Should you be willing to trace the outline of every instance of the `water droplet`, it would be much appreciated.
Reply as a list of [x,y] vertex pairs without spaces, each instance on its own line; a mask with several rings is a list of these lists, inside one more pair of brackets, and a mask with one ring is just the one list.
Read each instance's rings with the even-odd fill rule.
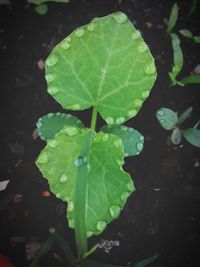
[[60,198],[61,196],[60,192],[59,194],[58,192],[56,195],[57,198]]
[[134,109],[128,111],[128,116],[133,117],[137,114],[137,111]]
[[139,99],[135,99],[134,102],[134,103],[136,107],[140,107],[142,105],[143,101]]
[[127,17],[124,13],[120,12],[113,14],[113,16],[117,23],[122,24],[126,22],[127,21]]
[[148,91],[144,91],[143,93],[142,91],[142,96],[143,98],[147,98],[149,96],[150,92]]
[[128,132],[133,132],[134,131],[133,128],[128,128]]
[[61,47],[66,50],[70,47],[70,44],[68,38],[66,39],[64,39],[61,44]]
[[121,196],[121,200],[124,202],[126,202],[127,198],[129,197],[130,193],[126,192],[124,192]]
[[151,75],[155,73],[156,72],[156,68],[154,64],[152,63],[150,64],[145,67],[145,71],[146,73]]
[[74,110],[78,110],[82,107],[78,104],[75,104],[70,106],[69,105],[68,109]]
[[121,166],[125,163],[124,162],[123,160],[117,160],[117,164]]
[[94,23],[90,23],[89,25],[88,23],[87,29],[92,32],[93,30],[94,32]]
[[59,88],[52,86],[50,88],[49,86],[47,90],[48,92],[48,93],[52,95],[56,95],[59,91]]
[[57,63],[58,59],[55,55],[51,55],[47,58],[46,63],[46,65],[50,67],[55,65]]
[[62,174],[60,178],[60,182],[63,183],[67,182],[68,178],[68,177],[65,173],[63,174]]
[[78,128],[72,127],[69,126],[69,127],[64,128],[63,131],[64,132],[68,134],[69,136],[73,136],[77,134],[78,132]]
[[144,42],[141,42],[138,46],[138,52],[141,53],[145,53],[143,52],[147,51],[148,47],[147,46]]
[[87,164],[88,173],[89,172],[91,171],[91,164]]
[[68,203],[67,210],[70,211],[68,212],[73,211],[74,207],[74,205],[72,201],[68,201]]
[[157,111],[157,115],[162,117],[162,116],[166,115],[165,114],[164,110],[161,109]]
[[123,123],[125,120],[125,118],[124,117],[120,117],[116,119],[116,123],[119,124]]
[[83,28],[80,28],[75,31],[75,35],[78,37],[82,37],[83,36],[85,32]]
[[126,152],[127,153],[124,153],[125,158],[126,157],[130,155]]
[[142,141],[144,141],[144,136],[141,135],[139,139]]
[[106,120],[107,124],[114,124],[114,119],[112,117],[108,117],[104,120]]
[[141,151],[143,148],[143,143],[137,143],[137,145],[136,145],[138,150]]
[[72,117],[72,116],[73,115],[69,114],[64,115],[67,117],[65,118],[69,118],[68,119]]
[[75,224],[75,223],[74,219],[68,219],[68,223],[70,228],[74,228]]
[[122,142],[121,139],[117,139],[115,140],[114,141],[114,146],[118,148],[122,146]]
[[42,123],[40,119],[39,121],[38,121],[36,126],[38,127],[36,128],[41,128],[43,124]]
[[59,143],[55,140],[50,140],[49,139],[48,144],[51,148],[55,148],[58,144]]
[[132,36],[133,40],[136,40],[140,38],[141,36],[141,34],[137,29],[133,34]]
[[128,128],[126,126],[122,125],[121,128],[123,131],[127,131]]
[[97,224],[97,229],[98,231],[102,231],[106,228],[106,224],[107,225],[105,221],[99,221]]
[[50,113],[47,115],[49,119],[50,118],[51,118],[55,115],[52,113]]
[[81,166],[85,164],[86,163],[86,159],[80,156],[76,158],[75,161],[75,165],[77,166]]
[[127,184],[127,188],[131,193],[134,189],[134,186],[132,182],[131,182]]
[[94,233],[91,231],[87,231],[87,238],[91,237]]
[[39,163],[43,163],[41,164],[46,163],[47,163],[49,159],[47,154],[48,153],[44,152],[41,154],[40,155],[37,161]]
[[121,210],[119,206],[115,205],[114,205],[110,207],[110,213],[111,217],[116,218],[119,216],[120,212],[120,210]]
[[54,227],[50,227],[49,230],[50,235],[51,234],[55,234],[56,231]]
[[53,74],[46,74],[45,77],[47,82],[51,82],[55,80],[55,75]]
[[103,134],[102,137],[103,142],[104,141],[108,141],[109,137],[109,135],[107,134]]

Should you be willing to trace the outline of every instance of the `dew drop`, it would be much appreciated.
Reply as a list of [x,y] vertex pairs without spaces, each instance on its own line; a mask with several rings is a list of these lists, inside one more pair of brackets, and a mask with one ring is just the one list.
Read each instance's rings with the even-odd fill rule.
[[98,231],[102,231],[106,228],[106,224],[107,225],[105,221],[99,221],[97,224],[97,229]]
[[68,204],[67,209],[69,212],[73,211],[74,207],[74,205],[72,201],[69,201]]
[[124,13],[120,12],[113,14],[113,16],[117,23],[122,24],[126,22],[127,21],[127,17]]
[[104,141],[108,141],[109,137],[109,135],[107,134],[103,134],[102,137],[103,142]]
[[157,115],[162,117],[162,116],[166,115],[165,114],[164,110],[161,109],[157,111]]
[[69,226],[70,228],[74,228],[75,224],[74,219],[68,219]]
[[126,152],[124,155],[126,157],[130,155]]
[[114,205],[110,207],[110,214],[112,218],[117,218],[119,216],[120,212],[120,210],[121,210],[119,206],[115,205]]
[[55,55],[51,55],[47,58],[46,63],[46,65],[50,67],[55,65],[57,63],[58,59]]
[[57,147],[58,143],[56,140],[50,140],[49,139],[48,144],[51,148],[53,148]]
[[75,163],[76,166],[81,166],[85,164],[86,163],[86,159],[84,159],[84,158],[80,156],[76,158],[74,163]]
[[137,111],[134,109],[128,111],[128,116],[133,117],[137,114]]
[[150,92],[148,91],[144,91],[143,93],[142,91],[142,96],[143,98],[147,98],[149,96]]
[[125,163],[124,162],[123,160],[117,160],[117,164],[121,166]]
[[57,198],[60,198],[61,196],[60,192],[59,194],[58,192],[56,195]]
[[43,124],[42,123],[40,119],[37,123],[37,128],[41,128]]
[[69,114],[64,115],[67,117],[65,118],[69,118],[68,119],[72,117],[72,116],[73,115]]
[[124,192],[121,196],[121,200],[124,202],[126,202],[126,201],[130,194],[128,192]]
[[140,32],[137,30],[133,33],[132,37],[134,41],[135,40],[136,40],[140,38],[141,36]]
[[133,132],[134,131],[133,128],[128,128],[128,132]]
[[118,148],[121,147],[122,143],[121,139],[117,139],[115,140],[114,141],[114,146]]
[[90,23],[87,27],[88,31],[92,31],[90,32],[94,31],[94,23]]
[[123,131],[127,131],[128,128],[126,126],[122,125],[121,128]]
[[138,46],[138,51],[139,53],[143,53],[148,50],[146,49],[148,48],[146,44],[143,42],[141,42]]
[[50,93],[52,95],[56,95],[59,91],[60,90],[56,87],[52,86],[47,88],[49,89],[47,90],[49,94]]
[[53,74],[46,74],[45,77],[47,82],[51,82],[55,80],[55,75]]
[[134,102],[134,103],[136,107],[140,107],[142,105],[143,101],[139,99],[135,99]]
[[106,120],[107,124],[114,124],[114,119],[112,117],[108,117],[104,120]]
[[143,148],[143,143],[137,143],[137,145],[136,146],[139,151],[141,151]]
[[39,157],[37,161],[39,163],[43,163],[41,164],[46,163],[47,163],[49,159],[47,153],[45,152],[43,152]]
[[82,37],[83,36],[85,32],[83,28],[80,28],[75,31],[75,35],[78,37]]
[[50,118],[51,118],[55,115],[52,113],[50,113],[47,115],[49,119]]
[[155,73],[156,71],[155,65],[153,63],[151,64],[150,64],[145,67],[145,71],[146,73],[151,75]]
[[87,238],[91,237],[94,233],[91,231],[87,231]]
[[70,46],[70,44],[68,38],[66,39],[64,39],[61,44],[61,47],[65,50],[67,50]]
[[144,141],[144,136],[141,135],[139,139],[142,141]]
[[116,119],[116,123],[119,124],[123,123],[125,120],[125,118],[124,117],[120,117]]
[[131,193],[134,189],[134,187],[132,181],[131,183],[127,184],[127,188]]
[[67,182],[68,178],[68,177],[65,173],[63,174],[62,174],[60,178],[60,182],[63,183]]
[[68,107],[68,108],[72,110],[78,110],[82,107],[78,104],[75,104]]
[[69,136],[73,136],[77,134],[78,133],[78,129],[74,127],[67,127],[66,129],[65,127],[63,131],[69,135]]

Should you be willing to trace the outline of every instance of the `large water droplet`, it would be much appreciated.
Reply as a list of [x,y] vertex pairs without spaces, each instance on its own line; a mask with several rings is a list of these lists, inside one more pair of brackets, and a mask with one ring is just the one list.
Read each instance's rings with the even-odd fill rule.
[[155,65],[152,63],[148,65],[145,67],[145,72],[148,74],[153,75],[156,71]]
[[61,44],[61,47],[66,50],[70,47],[70,44],[68,38],[66,39],[64,39]]
[[127,184],[127,188],[131,193],[134,189],[134,186],[132,182],[131,182]]
[[82,37],[85,33],[85,30],[82,28],[80,28],[75,31],[75,35],[78,37]]
[[108,117],[104,120],[106,120],[107,124],[114,124],[114,119],[112,117]]
[[43,163],[41,164],[47,163],[49,159],[47,154],[48,153],[44,152],[41,154],[40,155],[37,161],[39,163]]
[[143,143],[139,143],[141,142],[137,143],[137,145],[136,146],[139,151],[141,151],[143,148]]
[[78,133],[78,129],[74,127],[67,127],[66,129],[65,127],[63,131],[69,135],[69,136],[73,136],[77,134]]
[[55,74],[46,74],[45,77],[47,82],[51,82],[55,80]]
[[58,143],[57,140],[50,140],[49,139],[48,144],[51,148],[53,148],[57,147]]
[[77,166],[81,166],[85,164],[86,163],[86,159],[80,156],[76,158],[75,161],[75,165]]
[[69,201],[68,204],[67,209],[69,212],[73,211],[74,207],[74,205],[72,201]]
[[47,58],[46,63],[46,65],[50,67],[55,65],[57,63],[58,59],[55,55],[51,55]]
[[116,218],[119,216],[120,212],[120,210],[121,210],[119,206],[115,205],[114,205],[110,207],[110,213],[111,217]]
[[141,53],[145,53],[143,52],[147,51],[148,47],[147,46],[144,42],[141,42],[138,46],[138,52]]
[[146,90],[147,91],[142,92],[142,96],[143,98],[147,98],[149,96],[150,92]]
[[104,141],[108,141],[109,137],[109,135],[107,134],[103,134],[102,139]]
[[106,224],[107,225],[105,221],[99,221],[97,224],[97,229],[98,231],[102,231],[106,228]]
[[124,202],[126,202],[126,201],[130,194],[128,192],[124,192],[121,196],[121,200]]
[[142,141],[144,141],[144,136],[141,135],[139,139]]
[[139,99],[135,99],[134,102],[134,103],[136,107],[140,107],[142,105],[143,101]]
[[117,23],[122,24],[126,22],[127,20],[127,16],[123,13],[119,12],[114,14],[113,15],[113,16]]
[[136,40],[140,38],[141,36],[140,32],[137,30],[133,33],[132,37],[135,41]]
[[60,178],[60,182],[63,183],[67,182],[68,178],[68,177],[65,173],[63,174],[62,174]]
[[59,91],[59,88],[54,86],[50,86],[50,88],[49,86],[47,90],[48,92],[49,93],[52,95],[56,95]]
[[88,23],[87,29],[92,32],[93,30],[94,32],[94,23],[90,23],[89,25]]
[[137,110],[133,109],[128,111],[128,115],[131,117],[133,117],[137,114]]
[[55,115],[52,113],[48,113],[47,117],[48,115],[48,118],[51,118]]
[[120,117],[116,119],[116,124],[120,124],[124,122],[125,120],[125,118],[124,117]]

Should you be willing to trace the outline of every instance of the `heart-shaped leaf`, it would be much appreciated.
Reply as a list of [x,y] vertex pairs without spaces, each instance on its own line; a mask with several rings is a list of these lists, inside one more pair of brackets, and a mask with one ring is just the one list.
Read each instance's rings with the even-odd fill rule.
[[[120,212],[129,196],[135,189],[129,174],[123,171],[122,166],[123,164],[124,150],[122,142],[120,138],[113,135],[100,132],[94,137],[89,154],[89,159],[87,165],[88,169],[87,180],[86,201],[87,205],[85,205],[86,213],[86,228],[88,237],[93,234],[97,235],[103,231],[108,223],[119,216]],[[55,137],[52,144],[49,142],[40,154],[36,162],[44,177],[48,179],[50,185],[51,191],[55,193],[57,197],[68,202],[67,215],[70,227],[74,228],[74,196],[77,168],[81,159],[79,157],[82,146],[89,129],[82,129],[65,126]]]
[[176,124],[177,124],[178,118],[176,113],[170,109],[166,108],[163,108],[159,109],[156,113],[157,118],[159,122],[164,129],[169,130],[173,129]]
[[199,148],[200,148],[200,130],[195,128],[191,128],[184,130],[183,133],[184,136],[187,141],[191,144]]
[[40,118],[36,124],[38,133],[41,139],[46,141],[54,138],[54,137],[65,125],[70,126],[81,128],[83,127],[83,125],[81,121],[77,118],[76,117],[71,115],[72,114],[56,113],[50,113]]
[[132,156],[139,155],[143,148],[144,141],[144,137],[136,130],[132,128],[124,126],[125,125],[114,125],[112,126],[108,125],[102,128],[103,133],[104,132],[116,135],[121,138],[122,142],[123,142],[124,148],[125,156]]
[[46,70],[46,78],[48,85],[48,92],[61,104],[63,108],[71,110],[83,110],[94,106],[109,125],[115,123],[120,124],[136,115],[145,100],[148,96],[156,78],[156,70],[153,58],[139,31],[138,32],[123,12],[118,12],[101,18],[96,18],[90,23],[77,29],[55,47],[45,62]]

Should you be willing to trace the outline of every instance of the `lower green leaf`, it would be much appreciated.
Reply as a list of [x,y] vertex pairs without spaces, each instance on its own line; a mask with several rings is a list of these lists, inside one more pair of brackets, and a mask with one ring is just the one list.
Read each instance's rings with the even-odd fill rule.
[[194,74],[196,75],[191,75],[186,77],[179,81],[181,82],[181,83],[185,85],[190,84],[196,84],[200,83],[200,75],[198,74]]
[[160,108],[156,113],[157,118],[160,124],[164,129],[169,130],[173,129],[177,123],[178,119],[177,114],[175,112],[168,108]]
[[35,12],[40,15],[45,15],[48,11],[48,6],[46,4],[42,4],[35,7]]
[[186,140],[191,144],[199,148],[200,148],[200,130],[195,128],[188,128],[190,129],[183,130],[183,134]]
[[111,125],[106,125],[101,129],[103,132],[113,134],[121,138],[122,142],[123,142],[124,148],[125,156],[132,156],[139,155],[141,152],[143,148],[144,141],[144,137],[136,130],[132,128],[124,126],[125,125],[117,125],[109,126]]

